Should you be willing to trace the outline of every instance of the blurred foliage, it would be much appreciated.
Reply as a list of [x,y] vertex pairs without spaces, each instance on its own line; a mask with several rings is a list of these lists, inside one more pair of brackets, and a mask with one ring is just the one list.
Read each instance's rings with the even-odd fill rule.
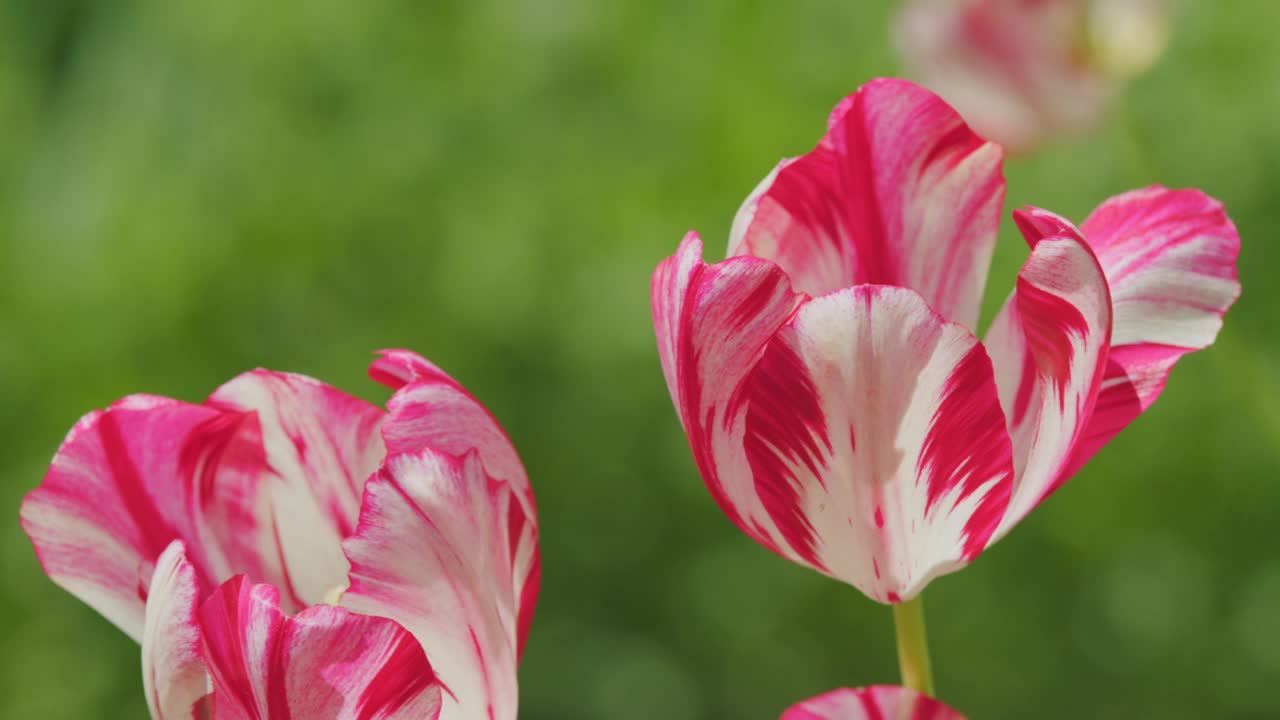
[[[233,374],[258,365],[305,372],[379,402],[385,395],[363,376],[373,348],[404,345],[437,360],[489,404],[521,449],[540,499],[545,585],[522,671],[522,719],[773,718],[786,704],[837,686],[896,681],[889,612],[849,588],[777,559],[741,535],[713,505],[696,473],[661,379],[648,311],[648,273],[693,226],[716,254],[740,200],[780,157],[810,149],[832,104],[868,78],[897,72],[887,41],[888,2],[497,0],[246,2],[48,0],[0,5],[0,429],[8,439],[1,463],[0,716],[10,718],[145,718],[136,645],[43,576],[15,518],[21,495],[38,483],[60,438],[81,413],[136,390],[197,400]],[[1106,196],[1147,183],[1201,187],[1225,201],[1243,236],[1243,295],[1216,347],[1181,362],[1160,402],[1007,539],[967,570],[932,584],[927,600],[940,695],[975,718],[1274,718],[1280,715],[1280,573],[1275,520],[1280,503],[1280,337],[1276,332],[1280,165],[1280,6],[1270,0],[1183,2],[1171,55],[1137,82],[1106,128],[1007,164],[1010,207],[1033,202],[1079,219]],[[1007,221],[991,276],[988,306],[1002,299],[1027,251]]]

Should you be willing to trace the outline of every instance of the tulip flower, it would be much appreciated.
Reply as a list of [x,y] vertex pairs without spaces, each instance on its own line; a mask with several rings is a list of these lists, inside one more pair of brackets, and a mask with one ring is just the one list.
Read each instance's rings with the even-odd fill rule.
[[21,522],[50,578],[106,617],[142,645],[143,685],[152,718],[458,718],[516,718],[516,665],[530,622],[540,580],[536,520],[531,487],[513,447],[489,413],[452,378],[413,353],[391,350],[372,363],[369,375],[395,391],[385,411],[308,377],[258,370],[234,378],[198,405],[152,396],[130,396],[83,418],[68,434],[43,482],[22,502]]
[[1235,265],[1240,240],[1220,203],[1195,190],[1142,189],[1106,201],[1078,228],[1063,217],[1032,207],[1014,213],[1031,250],[1005,306],[980,342],[975,328],[1005,191],[1000,146],[981,140],[941,98],[907,81],[881,79],[869,83],[835,107],[826,134],[811,153],[781,163],[747,199],[733,224],[726,261],[707,265],[695,232],[655,272],[652,285],[653,316],[664,375],[698,467],[719,507],[746,533],[774,553],[854,586],[878,602],[899,603],[912,599],[932,578],[961,568],[1005,534],[1156,399],[1180,356],[1211,344],[1239,290]]
[[783,713],[780,720],[964,720],[964,716],[940,702],[910,689],[896,686],[875,686],[866,688],[836,690],[795,705]]
[[1080,131],[1097,124],[1126,81],[1146,70],[1164,52],[1170,32],[1170,8],[1167,0],[904,0],[895,23],[895,41],[909,71],[955,106],[980,134],[1015,150],[1026,150],[1050,136]]

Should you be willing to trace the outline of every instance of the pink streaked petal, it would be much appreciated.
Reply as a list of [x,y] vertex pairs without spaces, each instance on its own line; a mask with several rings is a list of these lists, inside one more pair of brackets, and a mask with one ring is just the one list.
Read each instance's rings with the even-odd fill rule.
[[273,472],[254,508],[258,518],[248,531],[269,571],[254,578],[277,584],[285,591],[285,607],[292,611],[323,600],[327,593],[344,582],[347,566],[341,550],[341,539],[354,530],[364,483],[386,453],[379,431],[384,411],[312,378],[257,369],[229,381],[211,395],[206,405],[226,410],[257,414],[267,461]]
[[1015,483],[1009,507],[995,538],[1001,537],[1068,478],[1067,466],[1072,450],[1083,436],[1097,400],[1106,367],[1112,327],[1111,304],[1107,283],[1096,257],[1070,222],[1045,210],[1030,208],[1015,213],[1015,219],[1033,250],[1019,274],[1015,292],[993,322],[985,342],[992,359],[1014,450]]
[[267,720],[311,718],[332,718],[336,720],[434,720],[440,713],[441,688],[420,644],[391,619],[354,614],[336,606],[317,605],[289,618],[280,610],[278,590],[268,585],[253,585],[240,575],[224,584],[202,606],[199,614],[205,654],[213,683],[216,720]]
[[106,410],[88,414],[72,429],[57,452],[42,484],[25,498],[21,511],[22,523],[47,574],[58,584],[94,608],[136,640],[141,638],[144,624],[144,606],[155,561],[172,540],[187,540],[192,565],[202,582],[213,583],[229,575],[229,564],[236,553],[234,540],[219,542],[226,528],[246,522],[242,499],[253,494],[263,465],[255,418],[157,397],[140,395],[127,397]]
[[670,393],[690,443],[694,459],[715,501],[743,531],[754,533],[746,519],[762,511],[740,448],[745,428],[745,413],[731,409],[731,398],[759,357],[764,346],[805,297],[792,291],[785,273],[773,263],[749,257],[736,257],[712,266],[702,262],[702,243],[695,233],[688,233],[675,255],[662,262],[654,272],[651,291],[653,314],[660,358]]
[[874,686],[866,688],[835,690],[793,706],[782,714],[780,720],[965,720],[964,716],[942,703],[910,689],[896,686]]
[[207,717],[207,697],[211,690],[209,675],[203,659],[201,634],[197,612],[200,602],[200,585],[195,569],[187,560],[182,542],[174,541],[158,558],[147,598],[144,628],[141,639],[143,682],[147,703],[153,720],[202,720]]
[[1157,186],[1122,194],[1101,204],[1082,225],[1083,234],[1095,251],[1111,288],[1114,316],[1112,350],[1102,391],[1092,418],[1072,460],[1072,471],[1085,463],[1094,453],[1152,404],[1160,394],[1173,367],[1182,356],[1214,343],[1224,316],[1241,292],[1236,265],[1240,247],[1238,232],[1218,201],[1196,190],[1171,190]]
[[408,629],[430,651],[446,693],[446,718],[502,720],[516,718],[517,698],[516,664],[536,598],[540,572],[535,515],[511,484],[491,477],[474,449],[462,458],[431,450],[389,456],[380,472],[368,482],[357,533],[344,544],[351,564],[350,583],[341,603],[354,611],[391,617]]
[[427,360],[407,350],[390,350],[380,352],[380,357],[371,364],[369,371],[371,378],[397,391],[388,404],[390,414],[382,430],[388,453],[393,454],[429,449],[460,456],[473,449],[478,451],[488,473],[494,477],[513,483],[531,504],[533,499],[526,473],[514,447],[503,429],[486,408],[459,383]]
[[752,534],[787,557],[846,582],[882,603],[909,600],[934,577],[960,568],[982,551],[1005,509],[1012,480],[1011,452],[989,359],[968,329],[942,319],[912,290],[879,286],[859,286],[808,301],[776,335],[743,385],[740,401],[746,412],[742,447],[762,510],[747,517]]
[[761,198],[769,191],[780,172],[799,158],[786,158],[781,161],[751,192],[741,205],[732,223],[726,257],[750,253],[742,248],[754,220]]
[[433,363],[412,351],[399,349],[377,351],[378,358],[371,363],[368,372],[371,379],[395,391],[410,383],[422,381],[455,383],[443,370]]
[[946,103],[929,91],[902,80],[882,79],[870,82],[837,106],[831,117],[827,134],[812,152],[783,164],[751,195],[735,223],[731,252],[773,260],[786,271],[796,289],[815,296],[857,284],[896,285],[917,290],[942,316],[972,328],[976,323],[1005,193],[1001,148],[978,137]]

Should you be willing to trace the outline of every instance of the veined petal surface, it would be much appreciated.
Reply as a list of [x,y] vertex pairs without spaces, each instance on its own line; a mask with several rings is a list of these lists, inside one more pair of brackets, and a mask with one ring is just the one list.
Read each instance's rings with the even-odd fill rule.
[[[225,529],[251,522],[248,499],[253,497],[264,465],[256,418],[154,396],[136,395],[122,399],[106,410],[89,413],[74,426],[56,453],[43,483],[25,498],[21,508],[21,522],[50,578],[105,616],[137,641],[142,638],[146,598],[155,562],[173,539],[186,540],[198,578],[209,584],[223,579],[236,553],[236,541]],[[260,569],[256,565],[242,569],[252,572]]]
[[879,602],[910,600],[932,578],[963,566],[983,550],[1005,509],[1012,480],[1011,450],[988,357],[974,336],[961,325],[944,321],[912,290],[879,286],[859,286],[809,301],[774,335],[731,404],[732,426],[745,428],[741,439],[715,444],[717,466],[747,464],[739,493],[754,493],[756,501],[741,508],[748,533],[784,556],[849,583]]
[[850,689],[839,689],[797,704],[783,713],[780,720],[965,720],[964,716],[940,702],[907,688],[895,686],[874,686],[866,688]]
[[1014,213],[1017,223],[1033,250],[1018,276],[1015,291],[995,319],[984,340],[992,359],[1013,446],[1015,481],[1011,501],[995,538],[1001,537],[1068,478],[1067,466],[1073,450],[1083,436],[1099,394],[1107,361],[1112,329],[1111,299],[1101,266],[1077,229],[1067,220],[1047,211],[1031,208]]
[[796,289],[814,296],[858,284],[896,285],[916,290],[940,315],[973,329],[976,323],[1005,193],[1001,149],[972,132],[957,112],[931,92],[901,79],[879,79],[868,83],[838,105],[831,115],[828,132],[812,152],[781,164],[748,198],[734,223],[729,255],[750,255],[774,261],[784,269]]
[[1102,390],[1087,428],[1076,448],[1069,472],[1075,471],[1158,398],[1175,363],[1186,354],[1213,344],[1226,312],[1241,293],[1236,264],[1240,245],[1238,232],[1218,201],[1196,190],[1170,190],[1159,186],[1129,192],[1104,202],[1081,224],[1082,233],[1097,255],[1110,287],[1114,311],[1112,346]]
[[203,657],[203,642],[199,622],[200,586],[194,567],[187,561],[182,541],[173,541],[157,560],[146,604],[145,624],[141,641],[144,690],[152,720],[205,720],[209,719],[211,682]]
[[299,720],[322,717],[337,720],[435,720],[440,713],[441,690],[422,648],[411,634],[388,618],[359,615],[330,605],[315,605],[290,618],[281,611],[278,591],[270,585],[253,585],[240,575],[221,586],[199,609],[205,654],[214,686],[214,720]]
[[531,619],[540,577],[536,521],[532,508],[511,483],[490,476],[476,449],[461,458],[434,449],[390,456],[378,474],[368,482],[357,533],[344,544],[351,564],[350,583],[341,603],[354,611],[394,618],[428,648],[445,690],[445,717],[451,720],[512,720],[517,716],[517,662]]
[[380,432],[384,411],[323,383],[301,375],[257,370],[238,376],[215,391],[205,404],[219,409],[257,415],[270,472],[254,507],[257,521],[247,530],[269,571],[253,579],[276,585],[282,590],[285,610],[294,611],[323,600],[328,592],[344,583],[347,567],[340,542],[355,529],[364,484],[386,453]]

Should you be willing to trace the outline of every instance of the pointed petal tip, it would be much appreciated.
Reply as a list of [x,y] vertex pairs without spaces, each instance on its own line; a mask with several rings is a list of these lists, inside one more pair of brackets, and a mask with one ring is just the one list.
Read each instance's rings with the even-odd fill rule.
[[1027,205],[1013,211],[1012,215],[1016,225],[1030,247],[1034,248],[1038,242],[1047,238],[1065,236],[1086,244],[1082,233],[1070,220],[1056,213],[1034,206]]
[[375,352],[377,357],[368,368],[369,377],[374,381],[395,391],[413,382],[427,380],[456,382],[439,367],[422,356],[410,350],[402,349],[382,349]]

